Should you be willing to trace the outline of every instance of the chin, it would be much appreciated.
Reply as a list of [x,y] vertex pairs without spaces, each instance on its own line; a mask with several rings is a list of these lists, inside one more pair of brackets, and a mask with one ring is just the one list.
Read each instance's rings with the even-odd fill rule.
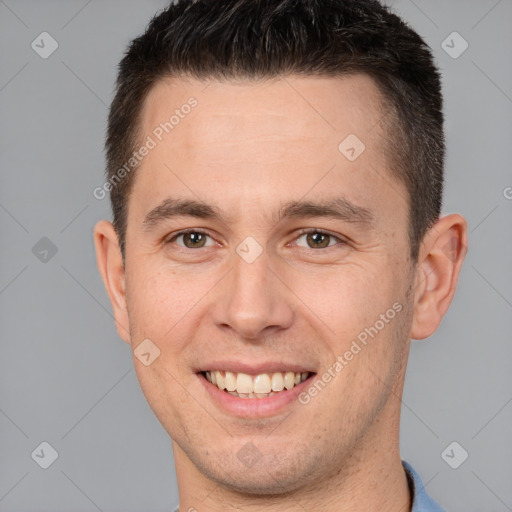
[[219,484],[233,492],[245,495],[264,496],[280,496],[295,491],[303,485],[302,478],[297,475],[285,473],[285,478],[281,475],[271,474],[267,471],[263,469],[255,472],[251,469],[247,469],[245,474],[240,473],[237,478],[226,475],[220,475],[212,476],[215,481]]
[[301,454],[295,452],[290,455],[278,454],[261,456],[257,461],[249,460],[245,465],[233,452],[222,456],[216,455],[215,460],[224,460],[222,464],[211,464],[211,459],[199,461],[195,459],[194,464],[205,476],[219,485],[235,493],[258,496],[278,496],[295,491],[314,480],[314,469],[318,461],[312,460],[306,462]]

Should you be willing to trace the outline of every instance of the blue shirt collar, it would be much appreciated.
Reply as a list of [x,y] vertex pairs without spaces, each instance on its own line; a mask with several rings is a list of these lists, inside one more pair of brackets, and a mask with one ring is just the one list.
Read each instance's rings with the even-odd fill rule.
[[413,498],[411,512],[445,512],[445,510],[430,497],[426,492],[420,477],[410,464],[402,460],[402,464],[407,475]]

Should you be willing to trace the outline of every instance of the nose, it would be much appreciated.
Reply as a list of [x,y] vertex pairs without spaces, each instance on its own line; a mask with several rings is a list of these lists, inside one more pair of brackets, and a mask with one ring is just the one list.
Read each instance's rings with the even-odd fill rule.
[[218,327],[224,329],[230,329],[236,333],[237,337],[254,342],[262,341],[263,337],[273,332],[288,328],[292,324],[294,312],[291,302],[293,295],[283,282],[283,276],[280,276],[278,270],[270,268],[269,259],[264,251],[255,261],[247,262],[237,254],[233,254],[233,267],[218,288],[213,309],[213,320]]

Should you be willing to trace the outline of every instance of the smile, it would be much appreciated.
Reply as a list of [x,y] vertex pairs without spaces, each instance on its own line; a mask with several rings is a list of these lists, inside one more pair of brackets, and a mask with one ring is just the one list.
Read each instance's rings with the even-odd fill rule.
[[294,372],[290,371],[284,372],[262,373],[255,375],[220,370],[204,371],[203,376],[212,384],[220,390],[240,398],[266,398],[274,395],[286,390],[291,390],[297,385],[304,381],[310,376],[310,372]]

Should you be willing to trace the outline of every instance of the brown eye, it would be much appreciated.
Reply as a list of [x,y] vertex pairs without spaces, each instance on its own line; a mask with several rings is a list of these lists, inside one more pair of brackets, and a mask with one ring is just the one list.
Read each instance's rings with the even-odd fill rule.
[[325,234],[320,233],[309,233],[306,238],[309,246],[313,248],[323,248],[329,246],[330,236]]
[[199,247],[203,247],[205,243],[206,238],[204,234],[195,232],[190,232],[192,233],[187,233],[183,235],[183,240],[185,245],[190,248]]
[[187,231],[179,233],[169,240],[169,243],[174,242],[181,239],[183,243],[177,243],[179,246],[192,249],[197,248],[201,248],[209,246],[206,243],[209,235],[203,232],[199,231]]
[[[342,240],[328,233],[318,230],[310,230],[302,233],[302,235],[297,238],[297,245],[308,248],[315,249],[321,249],[329,247],[338,243],[343,243]],[[306,245],[298,243],[304,236],[305,238]]]

